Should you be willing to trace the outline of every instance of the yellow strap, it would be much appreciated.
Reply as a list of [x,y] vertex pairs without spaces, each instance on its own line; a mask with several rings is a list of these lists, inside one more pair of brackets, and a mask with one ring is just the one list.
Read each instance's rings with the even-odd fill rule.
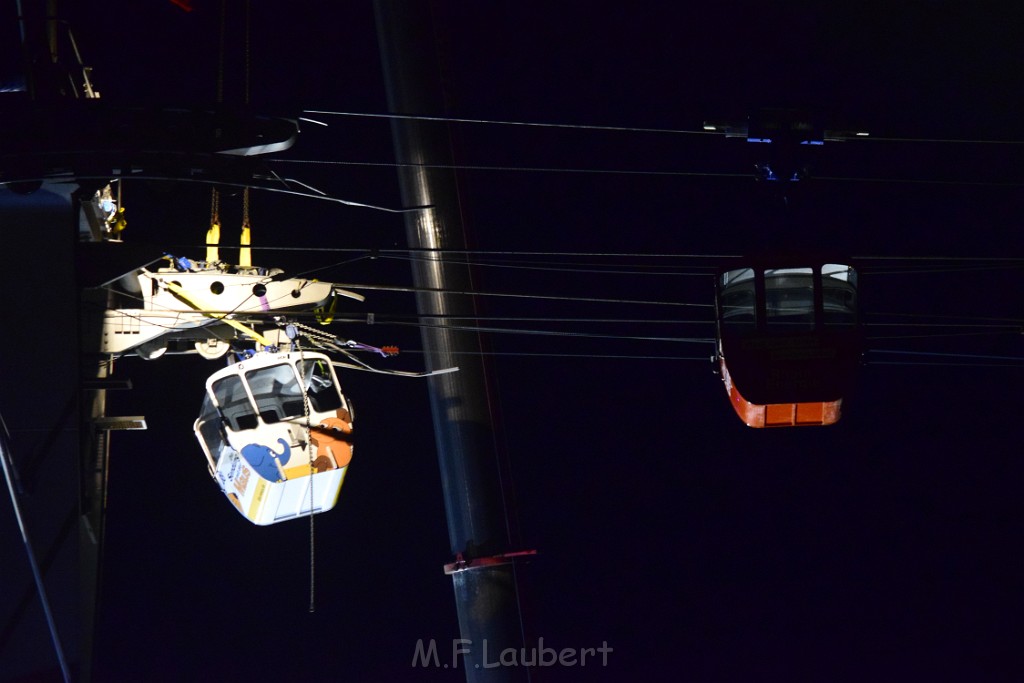
[[328,325],[333,322],[337,304],[337,297],[331,297],[329,305],[317,307],[314,310],[315,317],[319,324],[324,325]]
[[248,247],[251,243],[250,200],[249,188],[247,186],[243,191],[243,211],[240,241],[239,265],[241,267],[251,267],[251,251]]
[[212,313],[204,311],[199,306],[184,290],[181,286],[173,282],[165,281],[167,288],[185,302],[196,310],[209,317],[220,320],[249,336],[263,346],[273,346],[271,341],[255,330],[237,321],[227,318],[225,314]]
[[219,252],[218,247],[220,239],[220,224],[217,222],[212,222],[210,227],[207,232],[206,237],[207,250],[206,253],[206,261],[209,263],[214,263],[219,261]]
[[248,247],[251,243],[251,230],[249,225],[245,223],[242,227],[240,239],[240,243],[242,247],[239,254],[239,266],[244,267],[251,267],[251,251]]

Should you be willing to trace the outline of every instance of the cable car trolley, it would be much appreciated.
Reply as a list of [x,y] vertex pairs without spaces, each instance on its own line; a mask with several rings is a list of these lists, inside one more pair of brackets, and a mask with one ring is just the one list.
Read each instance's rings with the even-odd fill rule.
[[207,458],[210,474],[237,510],[254,524],[266,525],[323,512],[335,507],[353,452],[352,441],[353,415],[351,406],[342,392],[330,358],[321,352],[295,351],[263,351],[226,367],[209,377],[200,416],[194,425],[195,434]]
[[829,425],[839,421],[842,402],[852,389],[862,354],[863,338],[858,310],[857,271],[841,259],[787,257],[782,259],[749,259],[722,267],[716,278],[717,341],[715,361],[735,412],[750,427]]
[[322,318],[332,314],[339,297],[360,301],[365,300],[362,295],[342,289],[334,283],[308,279],[286,277],[280,269],[229,265],[222,262],[196,261],[183,257],[166,256],[171,264],[152,271],[143,266],[111,283],[116,300],[104,313],[100,352],[123,356],[131,350],[146,360],[157,359],[171,348],[179,352],[195,352],[210,360],[223,357],[230,349],[224,338],[232,320],[246,320],[287,313],[312,311]]

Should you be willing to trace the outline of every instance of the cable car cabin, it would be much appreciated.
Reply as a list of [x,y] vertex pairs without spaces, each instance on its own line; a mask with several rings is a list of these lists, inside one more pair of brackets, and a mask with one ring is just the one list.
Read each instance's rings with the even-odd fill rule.
[[336,503],[352,454],[352,410],[341,390],[331,361],[325,354],[309,352],[265,352],[222,369],[207,379],[205,400],[194,430],[207,459],[211,475],[238,511],[255,524],[266,525],[330,510]]
[[838,421],[843,398],[852,387],[861,356],[862,341],[857,305],[857,273],[851,266],[834,263],[819,263],[809,266],[768,268],[758,265],[731,268],[718,272],[716,291],[718,337],[717,362],[734,410],[749,427],[828,425]]

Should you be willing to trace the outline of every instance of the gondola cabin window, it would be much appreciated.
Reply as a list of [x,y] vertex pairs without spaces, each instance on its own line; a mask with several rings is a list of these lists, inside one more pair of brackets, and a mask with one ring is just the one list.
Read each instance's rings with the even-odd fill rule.
[[300,362],[303,385],[306,389],[312,411],[322,413],[334,411],[342,407],[341,395],[335,385],[330,366],[328,362],[321,360],[304,360]]
[[745,268],[727,271],[720,276],[720,290],[721,314],[723,322],[730,326],[753,326],[756,322],[756,306],[755,273],[752,268]]
[[788,261],[770,268],[759,264],[721,270],[716,281],[718,322],[717,355],[718,368],[735,411],[747,425],[754,427],[834,424],[839,419],[842,400],[851,390],[857,375],[863,342],[858,310],[858,275],[852,266],[826,261]]
[[810,268],[785,268],[783,269],[767,269],[764,273],[766,308],[766,322],[770,327],[783,326],[790,330],[814,328],[814,271]]
[[222,454],[230,449],[224,437],[220,417],[215,406],[207,394],[203,402],[200,418],[197,422],[199,436],[209,461],[211,472],[215,470]]
[[823,300],[823,320],[825,325],[854,325],[858,322],[857,317],[857,274],[855,269],[846,265],[834,264],[826,264],[821,268]]
[[223,416],[230,430],[237,432],[257,428],[258,420],[240,376],[232,375],[217,381],[213,384],[212,389]]
[[302,391],[292,365],[288,362],[246,372],[245,377],[257,406],[259,416],[266,425],[304,416],[305,409]]

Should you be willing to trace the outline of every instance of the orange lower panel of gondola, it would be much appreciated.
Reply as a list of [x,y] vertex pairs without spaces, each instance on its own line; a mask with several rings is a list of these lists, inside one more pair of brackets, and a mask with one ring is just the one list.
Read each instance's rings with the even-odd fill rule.
[[825,402],[809,402],[766,404],[757,404],[747,401],[741,394],[732,381],[724,361],[720,365],[723,379],[733,408],[742,421],[751,428],[809,426],[827,426],[835,423],[840,419],[842,399]]

